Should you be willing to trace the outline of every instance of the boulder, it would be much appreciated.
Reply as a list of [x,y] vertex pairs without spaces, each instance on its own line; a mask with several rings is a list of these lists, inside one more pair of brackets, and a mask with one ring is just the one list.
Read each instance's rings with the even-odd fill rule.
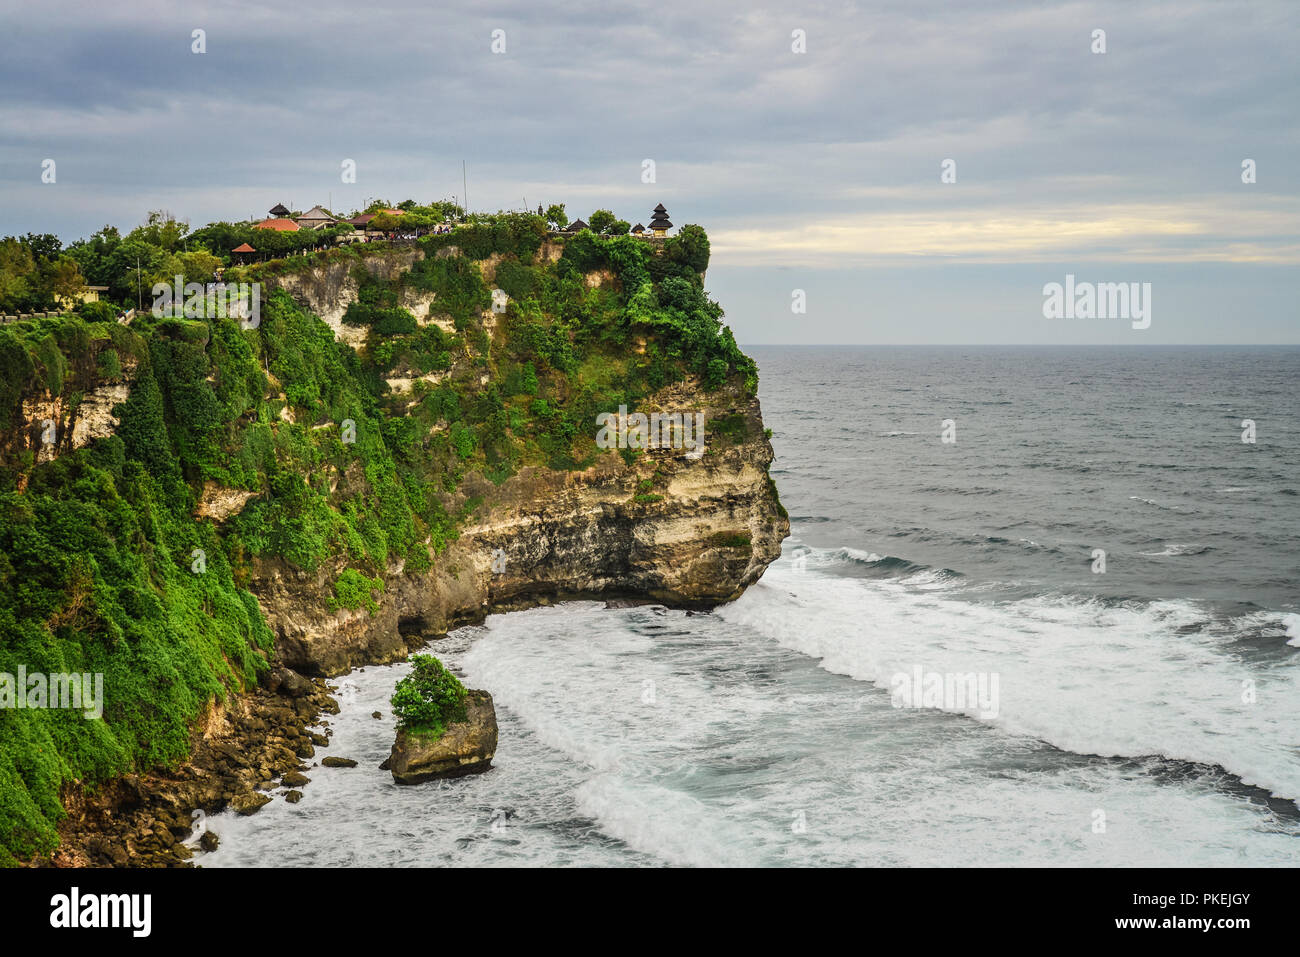
[[246,816],[255,813],[272,800],[269,795],[249,791],[231,798],[230,805],[238,814]]
[[268,690],[279,693],[290,698],[303,698],[315,691],[315,686],[310,680],[287,668],[280,667],[273,670],[269,675],[267,680]]
[[470,690],[465,701],[467,720],[450,724],[440,737],[433,739],[426,735],[399,730],[388,762],[390,772],[397,784],[415,784],[434,779],[452,778],[487,771],[497,748],[498,730],[491,694],[481,690]]

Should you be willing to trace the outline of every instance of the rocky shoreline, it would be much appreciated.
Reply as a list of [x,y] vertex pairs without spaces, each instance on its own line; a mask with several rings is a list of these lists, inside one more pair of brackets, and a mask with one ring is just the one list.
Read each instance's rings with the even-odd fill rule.
[[[203,816],[231,810],[244,815],[255,813],[278,797],[270,793],[287,787],[279,796],[288,803],[299,803],[316,767],[355,766],[355,760],[337,755],[321,756],[332,735],[327,717],[341,711],[332,686],[325,677],[309,677],[279,665],[265,675],[260,685],[212,706],[192,730],[191,757],[179,766],[123,775],[95,786],[69,785],[62,797],[67,816],[60,825],[60,844],[52,853],[32,859],[31,867],[200,867],[202,854],[218,848],[218,835],[206,830]],[[439,777],[455,777],[487,770],[496,747],[496,729],[491,697],[486,691],[470,691],[483,708],[481,719],[466,726],[473,732],[454,737],[463,744],[465,770],[450,771],[439,764],[444,748],[424,748],[426,753],[403,759],[394,780],[408,785]],[[550,598],[540,597],[531,601],[513,602],[455,622],[456,626],[483,620],[487,613],[553,604]],[[360,666],[392,663],[400,658],[384,652],[356,662]],[[610,607],[652,603],[649,599],[611,599]],[[430,636],[406,638],[410,650],[423,646]],[[392,756],[378,770],[391,771]],[[309,729],[324,726],[324,734]]]
[[35,866],[76,867],[133,867],[192,866],[196,851],[214,850],[217,845],[215,833],[198,831],[205,818],[194,813],[212,814],[231,809],[243,814],[254,813],[274,799],[267,792],[284,785],[291,788],[283,799],[296,803],[313,767],[321,763],[317,750],[329,746],[329,728],[322,734],[307,730],[317,724],[328,725],[322,715],[337,714],[340,709],[324,679],[309,679],[282,667],[269,672],[262,685],[211,708],[194,730],[192,757],[179,767],[121,776],[94,788],[70,788],[63,799],[68,815],[60,825],[60,845],[51,855],[32,861]]

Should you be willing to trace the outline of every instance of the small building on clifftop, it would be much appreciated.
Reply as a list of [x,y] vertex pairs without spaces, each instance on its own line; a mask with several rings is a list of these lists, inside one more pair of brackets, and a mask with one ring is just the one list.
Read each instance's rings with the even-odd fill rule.
[[668,229],[672,228],[673,224],[669,221],[666,209],[661,202],[653,210],[651,222],[649,228],[655,237],[660,238],[666,236]]

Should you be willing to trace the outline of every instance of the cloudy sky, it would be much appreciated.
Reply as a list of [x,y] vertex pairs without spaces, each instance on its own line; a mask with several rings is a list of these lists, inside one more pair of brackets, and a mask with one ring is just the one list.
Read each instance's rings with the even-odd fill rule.
[[[192,3],[151,0],[0,3],[0,234],[55,232],[68,242],[111,222],[126,230],[160,207],[194,224],[261,215],[275,203],[360,208],[370,198],[427,200],[462,195],[461,161],[467,162],[470,208],[490,210],[564,202],[572,217],[603,206],[636,223],[663,201],[675,224],[701,223],[714,241],[708,284],[742,343],[1300,343],[1300,3],[1291,0],[1080,3],[934,2],[733,4],[710,2],[443,3],[339,0]],[[1152,325],[1140,331],[1123,319],[1044,319],[1044,283],[1076,281],[1151,283]],[[41,183],[42,160],[55,159],[56,183]],[[341,163],[356,161],[356,184],[341,182]],[[804,290],[807,313],[791,312],[793,290]],[[1242,183],[1243,160],[1255,160],[1256,183]],[[953,159],[957,182],[941,182],[942,162]],[[194,30],[203,30],[206,53],[192,53]],[[1093,53],[1095,30],[1105,30],[1105,53]],[[642,182],[645,160],[654,160],[655,183]]]

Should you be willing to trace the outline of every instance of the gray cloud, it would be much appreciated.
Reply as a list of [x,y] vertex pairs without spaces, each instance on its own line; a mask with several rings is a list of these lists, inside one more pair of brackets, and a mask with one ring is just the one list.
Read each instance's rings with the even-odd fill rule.
[[[742,6],[720,3],[439,4],[319,0],[308,7],[237,3],[111,5],[85,2],[10,9],[0,36],[0,232],[57,231],[68,241],[111,221],[129,228],[151,208],[165,207],[194,223],[259,214],[276,201],[358,208],[371,196],[433,198],[460,193],[460,161],[469,161],[471,205],[490,209],[561,200],[579,215],[604,205],[635,222],[663,200],[677,222],[701,222],[718,238],[715,268],[792,265],[810,269],[884,268],[892,262],[1183,261],[1298,263],[1300,256],[1300,146],[1295,116],[1300,9],[1294,3],[893,3]],[[1245,156],[1259,162],[1259,183],[1243,187],[1238,174]],[[345,186],[337,175],[344,157],[358,162],[358,184]],[[939,184],[939,162],[957,160],[958,184]],[[638,179],[645,157],[657,161],[658,183],[648,187]],[[40,185],[40,161],[58,161],[58,184]],[[1088,52],[1095,28],[1107,30],[1108,53]],[[207,54],[189,52],[194,28],[207,30]],[[807,32],[807,54],[791,53],[791,30]],[[506,30],[507,53],[489,52],[493,29]]]

